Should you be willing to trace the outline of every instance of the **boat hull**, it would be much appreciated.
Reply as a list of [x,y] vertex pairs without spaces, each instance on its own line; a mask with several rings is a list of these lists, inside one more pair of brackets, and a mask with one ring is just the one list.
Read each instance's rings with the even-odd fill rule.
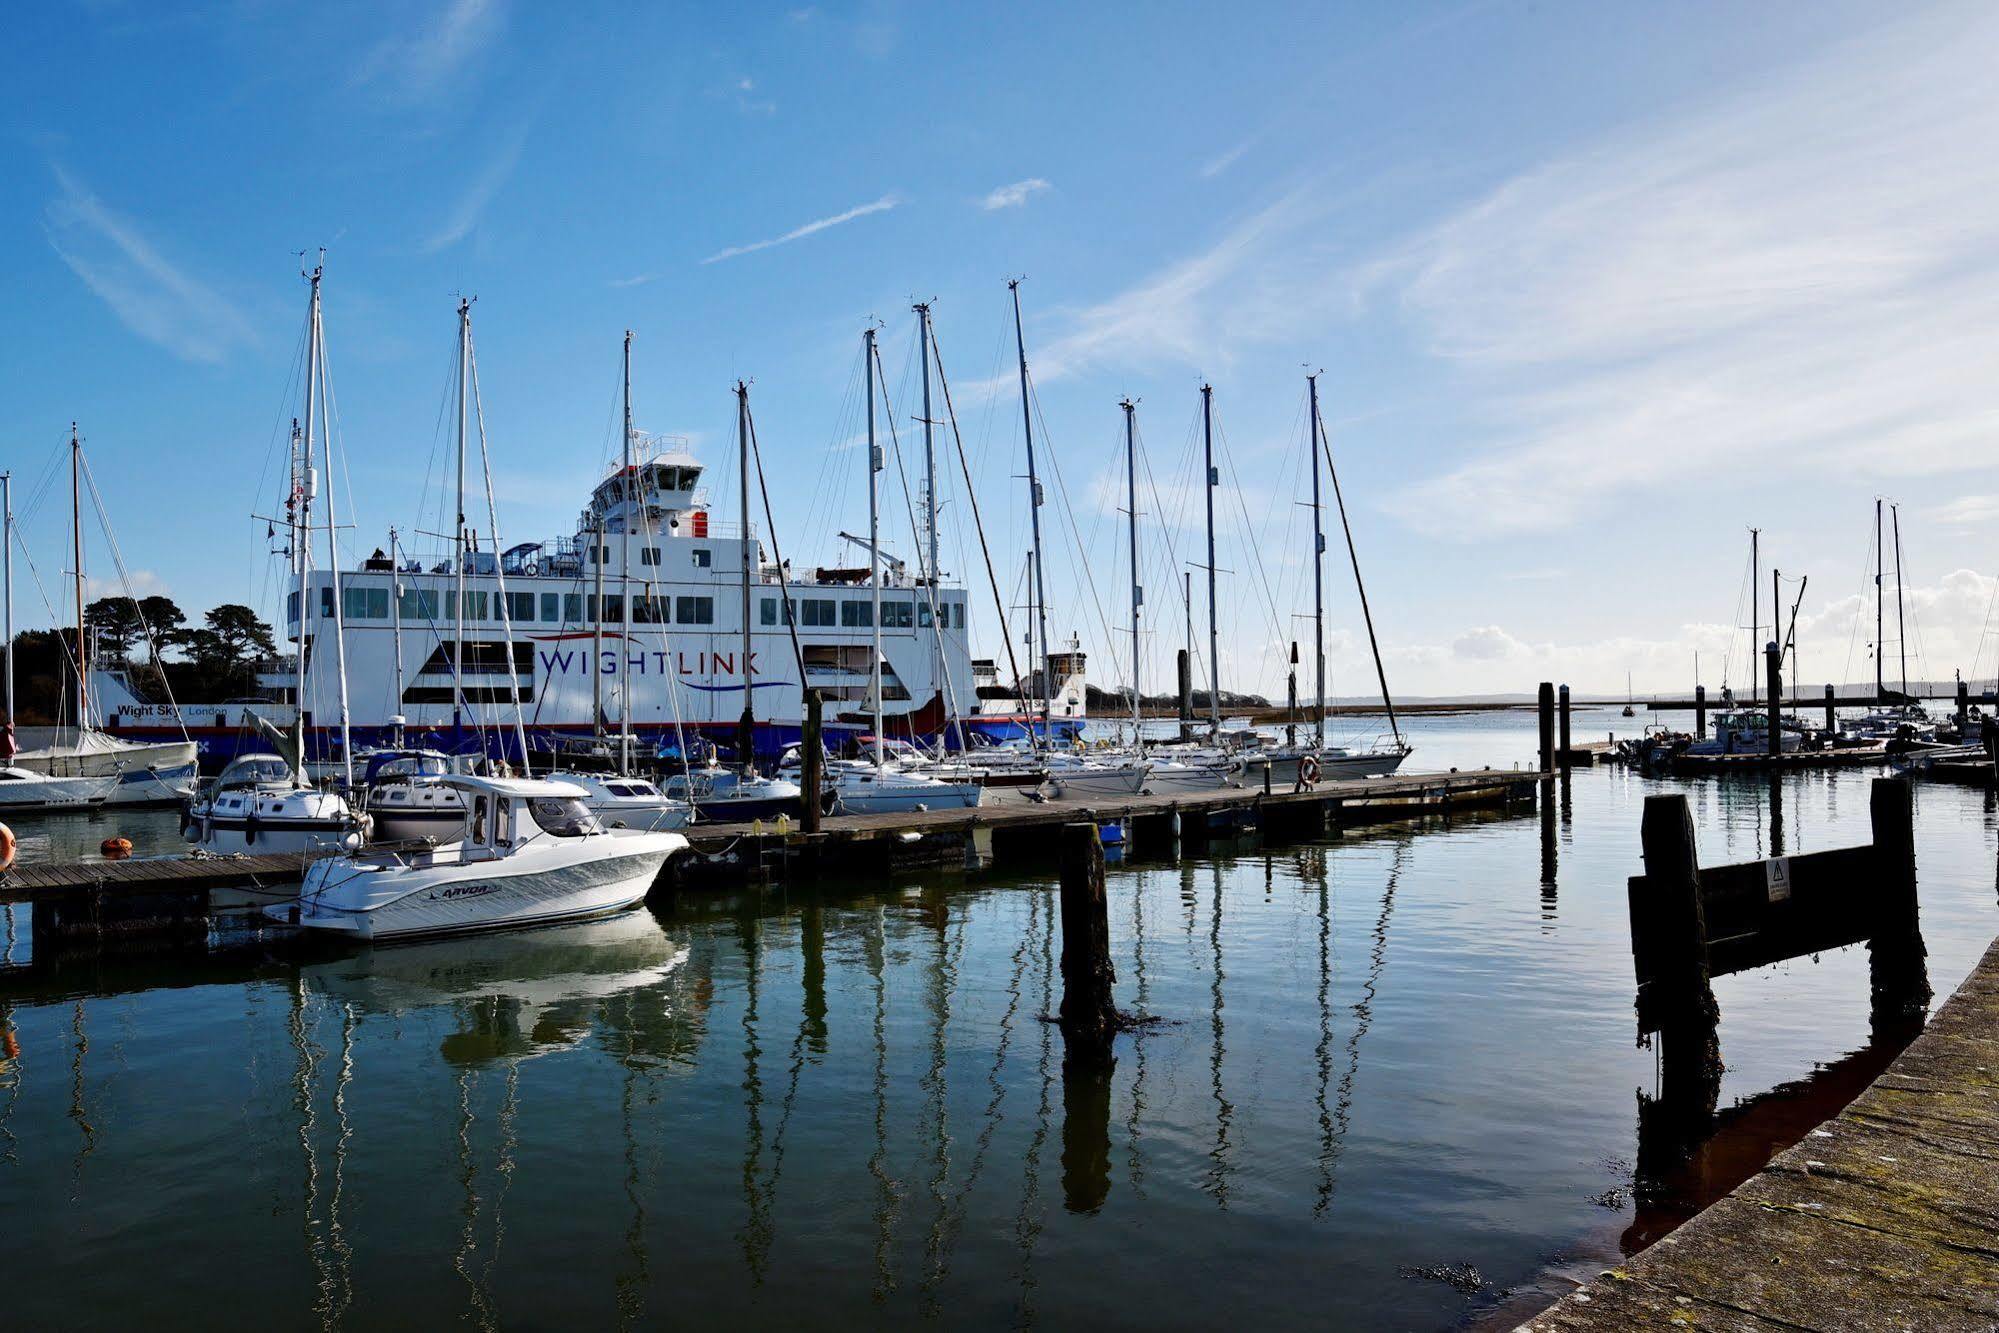
[[57,778],[108,778],[116,780],[103,799],[106,806],[170,806],[193,796],[199,776],[197,746],[192,740],[137,744],[93,731],[89,744],[75,747],[58,746],[22,751],[11,762],[19,767]]
[[648,839],[650,845],[623,850],[616,844],[634,839],[615,839],[592,848],[593,855],[561,864],[514,864],[515,858],[442,864],[367,868],[341,857],[318,862],[308,869],[299,902],[298,926],[373,941],[485,931],[610,915],[643,902],[664,863],[682,840]]
[[1089,769],[1051,772],[1049,782],[1057,799],[1113,798],[1134,795],[1145,789],[1151,770],[1149,766],[1139,765],[1128,768]]

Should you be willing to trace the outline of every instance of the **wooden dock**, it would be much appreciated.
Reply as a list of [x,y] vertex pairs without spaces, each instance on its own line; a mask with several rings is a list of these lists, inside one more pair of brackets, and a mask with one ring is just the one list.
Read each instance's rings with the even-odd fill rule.
[[1926,1029],[1853,1104],[1692,1221],[1519,1327],[1541,1333],[1680,1328],[1990,1330],[1999,1324],[1999,1089],[1999,943],[1995,943],[1952,998],[1931,1017]]
[[1802,750],[1775,755],[1752,753],[1720,755],[1694,755],[1683,753],[1673,756],[1670,771],[1677,775],[1706,775],[1779,771],[1783,772],[1872,766],[1887,763],[1888,756],[1884,745],[1812,751]]

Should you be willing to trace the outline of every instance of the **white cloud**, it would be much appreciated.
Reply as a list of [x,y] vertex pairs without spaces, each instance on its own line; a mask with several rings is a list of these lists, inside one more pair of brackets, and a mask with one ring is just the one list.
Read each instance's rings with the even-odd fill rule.
[[161,577],[150,569],[131,570],[129,585],[124,579],[89,576],[85,577],[85,595],[87,602],[105,598],[142,598],[164,593],[167,587]]
[[1982,526],[1999,518],[1999,495],[1965,495],[1929,510],[1926,517],[1939,524],[1954,526]]
[[993,189],[982,201],[981,206],[988,212],[1024,206],[1032,195],[1052,189],[1050,182],[1041,178],[1029,178]]
[[700,262],[710,264],[792,242],[865,216],[894,209],[902,201],[891,193],[872,202],[855,207],[838,214],[812,221],[777,237],[725,248]]
[[424,253],[436,253],[457,244],[478,227],[490,203],[511,177],[518,163],[525,144],[528,126],[524,119],[496,148],[493,154],[468,184],[449,214],[439,227],[423,244]]
[[1497,625],[1488,625],[1469,630],[1455,638],[1451,645],[1452,656],[1461,660],[1477,662],[1489,662],[1532,655],[1533,649]]
[[1254,135],[1241,141],[1205,163],[1199,170],[1199,175],[1205,179],[1212,178],[1226,171],[1255,145],[1261,135]]
[[1392,295],[1460,379],[1479,427],[1471,458],[1405,491],[1393,505],[1413,525],[1468,539],[1563,526],[1639,487],[1725,468],[1734,478],[1777,474],[1800,458],[1877,475],[1939,472],[1981,464],[1999,420],[1999,326],[1989,316],[1999,296],[1999,160],[1986,147],[1999,133],[1999,104],[1985,94],[1985,77],[1999,43],[1999,14],[1967,8],[1874,32],[1747,92],[1705,102],[1668,123],[1622,133],[1517,177],[1374,266],[1364,276]]
[[375,86],[395,101],[412,102],[428,99],[462,77],[467,67],[492,43],[505,23],[501,0],[450,0],[435,11],[430,21],[411,31],[386,37],[371,49],[354,72],[354,84]]
[[71,270],[111,308],[128,329],[187,361],[221,363],[235,349],[255,345],[253,326],[228,300],[168,260],[135,223],[111,210],[82,182],[59,166],[53,169],[61,192],[45,209],[45,231],[51,246]]

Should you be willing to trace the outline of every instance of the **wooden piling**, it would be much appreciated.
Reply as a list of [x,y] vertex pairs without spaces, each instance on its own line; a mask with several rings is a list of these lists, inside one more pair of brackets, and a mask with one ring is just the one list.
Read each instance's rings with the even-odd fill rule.
[[819,794],[823,785],[822,694],[818,689],[809,689],[805,693],[800,750],[801,829],[808,834],[817,834],[821,828],[822,809]]
[[1907,778],[1877,778],[1872,785],[1870,808],[1878,882],[1873,896],[1878,914],[1869,943],[1871,1010],[1877,1023],[1894,1023],[1923,1017],[1933,996],[1926,969],[1926,947],[1921,936],[1914,853],[1912,791]]
[[1767,697],[1767,753],[1771,756],[1781,755],[1782,649],[1774,640],[1765,646]]
[[1969,694],[1969,685],[1960,678],[1956,683],[1955,719],[1960,735],[1960,741],[1968,718]]
[[1718,1037],[1719,1010],[1711,987],[1704,913],[1694,829],[1686,796],[1675,794],[1647,797],[1642,814],[1641,837],[1645,867],[1645,901],[1633,916],[1640,929],[1633,948],[1654,978],[1651,991],[1661,1043],[1663,1101],[1680,1116],[1699,1122],[1713,1115],[1722,1069]]
[[1118,1020],[1112,994],[1116,973],[1111,959],[1103,855],[1098,827],[1094,822],[1074,822],[1063,825],[1060,888],[1062,998],[1058,1020],[1071,1058],[1109,1059]]
[[1565,771],[1570,767],[1571,737],[1571,696],[1570,687],[1563,683],[1558,690],[1558,714],[1559,734],[1558,761],[1559,767]]
[[1540,772],[1551,772],[1554,767],[1554,714],[1555,704],[1554,687],[1551,682],[1543,682],[1539,685],[1537,701],[1539,746],[1538,765]]
[[1825,729],[1829,732],[1836,732],[1837,728],[1836,711],[1836,696],[1835,687],[1831,684],[1827,684],[1824,689]]
[[1192,739],[1193,732],[1193,705],[1191,663],[1187,649],[1177,650],[1176,660],[1178,705],[1180,729],[1180,739],[1184,742]]
[[1694,734],[1696,739],[1704,739],[1706,735],[1706,695],[1705,686],[1697,685],[1694,692],[1695,706],[1695,723]]

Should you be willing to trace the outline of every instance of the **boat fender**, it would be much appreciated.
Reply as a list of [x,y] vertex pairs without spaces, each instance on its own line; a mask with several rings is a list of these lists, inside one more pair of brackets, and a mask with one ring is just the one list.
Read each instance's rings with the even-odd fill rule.
[[107,860],[122,860],[131,856],[133,845],[130,840],[118,835],[101,840],[100,853]]
[[244,841],[246,847],[254,846],[256,840],[258,823],[254,802],[245,802],[250,808],[246,811],[244,827]]
[[12,866],[17,854],[17,841],[11,829],[4,824],[0,824],[0,871],[4,871]]
[[198,841],[198,824],[189,805],[184,803],[180,808],[180,834],[185,841],[192,842]]
[[1308,786],[1316,784],[1320,777],[1321,770],[1318,758],[1314,755],[1306,755],[1300,762],[1299,772],[1301,780]]

